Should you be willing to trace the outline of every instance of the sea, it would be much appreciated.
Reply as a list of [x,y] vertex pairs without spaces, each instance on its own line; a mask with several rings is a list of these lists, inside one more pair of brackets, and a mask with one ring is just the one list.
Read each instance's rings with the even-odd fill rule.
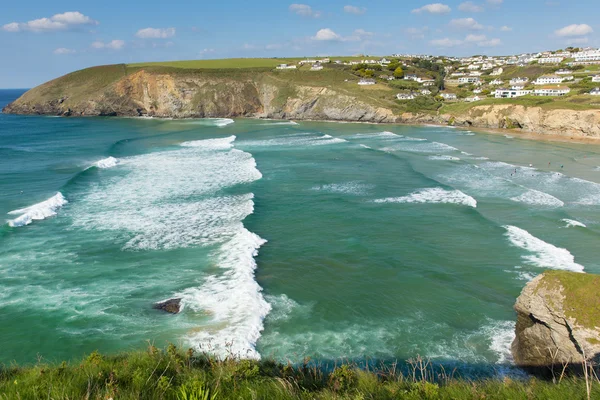
[[[274,359],[285,363],[405,360],[419,356],[460,368],[497,371],[512,365],[510,346],[514,336],[516,298],[529,280],[548,269],[600,274],[600,145],[522,140],[517,134],[499,135],[447,127],[307,122],[241,119],[67,118],[0,114],[0,363],[76,360],[95,350],[110,354],[172,344],[221,357]],[[176,315],[153,309],[154,302],[181,297],[182,311]],[[21,95],[23,90],[0,90],[0,108]]]

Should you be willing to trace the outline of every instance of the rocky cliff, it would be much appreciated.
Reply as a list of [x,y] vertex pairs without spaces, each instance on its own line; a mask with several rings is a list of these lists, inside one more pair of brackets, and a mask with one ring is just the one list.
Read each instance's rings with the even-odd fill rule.
[[[22,114],[41,114],[71,116],[147,116],[183,118],[199,117],[245,117],[308,120],[322,120],[449,125],[478,128],[509,129],[520,132],[544,135],[560,135],[566,137],[600,139],[600,110],[583,110],[552,109],[509,104],[477,105],[459,112],[436,112],[413,113],[403,112],[403,107],[393,100],[394,92],[390,89],[383,93],[357,87],[356,83],[347,83],[348,78],[356,78],[349,73],[331,71],[323,74],[302,75],[302,73],[277,74],[270,71],[225,71],[133,68],[123,65],[111,65],[78,71],[36,87],[5,108],[4,112]],[[316,78],[325,74],[327,79]]]
[[517,365],[527,367],[542,367],[567,364],[581,364],[584,360],[593,360],[600,361],[600,284],[600,276],[562,271],[547,271],[527,284],[518,298],[515,307],[517,314],[516,337],[512,345],[512,352]]
[[[92,75],[89,79],[66,76],[33,89],[5,108],[4,112],[22,114],[45,114],[69,116],[148,116],[181,118],[224,117],[250,117],[307,120],[332,120],[378,122],[396,122],[396,118],[390,109],[327,86],[304,85],[300,82],[290,83],[268,73],[248,73],[243,71],[225,74],[180,71],[169,73],[140,70],[133,73],[113,74],[104,85],[94,81],[97,77]],[[86,91],[85,86],[94,86]]]

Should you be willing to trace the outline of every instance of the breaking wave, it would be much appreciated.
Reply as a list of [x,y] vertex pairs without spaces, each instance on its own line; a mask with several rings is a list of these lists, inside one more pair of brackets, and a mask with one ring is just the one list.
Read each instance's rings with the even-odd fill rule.
[[95,163],[94,165],[99,168],[104,169],[111,168],[117,165],[119,161],[115,158],[113,157],[109,157]]
[[540,239],[532,235],[525,230],[514,226],[503,226],[507,230],[506,235],[513,246],[518,247],[530,253],[521,257],[528,264],[542,268],[559,269],[577,272],[584,272],[584,266],[575,263],[574,256],[567,250],[563,248],[559,248]]
[[523,203],[531,205],[538,205],[557,208],[564,206],[564,202],[553,196],[543,192],[531,189],[526,192],[516,197],[511,198],[512,201]]
[[570,219],[562,219],[562,222],[565,222],[566,224],[565,228],[575,227],[579,227],[586,228],[588,227],[584,224],[578,221]]
[[377,203],[436,203],[457,204],[475,208],[477,205],[477,201],[473,198],[458,190],[451,191],[440,188],[428,188],[413,193],[407,196],[391,198],[378,199],[374,201]]
[[54,196],[44,201],[25,208],[11,211],[7,214],[12,215],[17,215],[21,214],[20,216],[12,220],[8,221],[9,226],[14,227],[19,227],[29,225],[35,220],[42,220],[56,215],[58,210],[68,202],[60,192]]

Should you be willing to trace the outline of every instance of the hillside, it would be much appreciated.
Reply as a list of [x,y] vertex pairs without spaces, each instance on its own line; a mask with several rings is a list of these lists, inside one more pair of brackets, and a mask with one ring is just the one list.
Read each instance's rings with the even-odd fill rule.
[[[358,59],[348,57],[326,64],[319,70],[311,70],[311,64],[300,65],[299,59],[239,59],[187,61],[99,66],[74,72],[34,88],[3,110],[8,113],[74,116],[147,116],[181,118],[224,117],[241,117],[310,120],[326,120],[417,124],[424,123],[498,129],[515,129],[531,133],[558,135],[581,138],[600,138],[600,107],[589,95],[576,93],[572,96],[556,98],[527,96],[514,99],[499,99],[489,98],[477,102],[443,101],[437,87],[433,87],[429,95],[420,95],[411,100],[401,102],[395,98],[398,93],[420,90],[417,82],[393,78],[392,71],[384,66],[357,65]],[[404,60],[404,73],[439,81],[443,72],[434,64]],[[521,70],[525,77],[547,72],[545,68],[530,66]],[[464,92],[473,88],[453,87],[449,79],[445,92]],[[277,70],[276,66],[283,63],[298,63],[297,69]],[[360,78],[373,76],[375,84],[359,85]],[[513,66],[505,71],[507,78],[519,75]],[[580,82],[581,91],[587,90],[587,84]]]

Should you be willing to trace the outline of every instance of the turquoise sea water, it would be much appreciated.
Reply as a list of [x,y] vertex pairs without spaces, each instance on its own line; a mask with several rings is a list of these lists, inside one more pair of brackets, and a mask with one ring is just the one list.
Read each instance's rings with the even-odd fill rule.
[[[527,281],[547,268],[600,273],[598,242],[600,238],[600,146],[538,142],[449,128],[242,120],[77,119],[0,115],[0,341],[0,362],[36,362],[38,354],[49,360],[75,359],[96,349],[107,352],[144,348],[147,339],[162,347],[168,342],[227,355],[276,358],[285,361],[349,359],[403,360],[420,354],[438,361],[488,366],[509,364],[515,316],[511,306]],[[176,316],[151,309],[153,301],[182,296],[185,309]],[[18,96],[19,91],[0,91],[0,107]]]

